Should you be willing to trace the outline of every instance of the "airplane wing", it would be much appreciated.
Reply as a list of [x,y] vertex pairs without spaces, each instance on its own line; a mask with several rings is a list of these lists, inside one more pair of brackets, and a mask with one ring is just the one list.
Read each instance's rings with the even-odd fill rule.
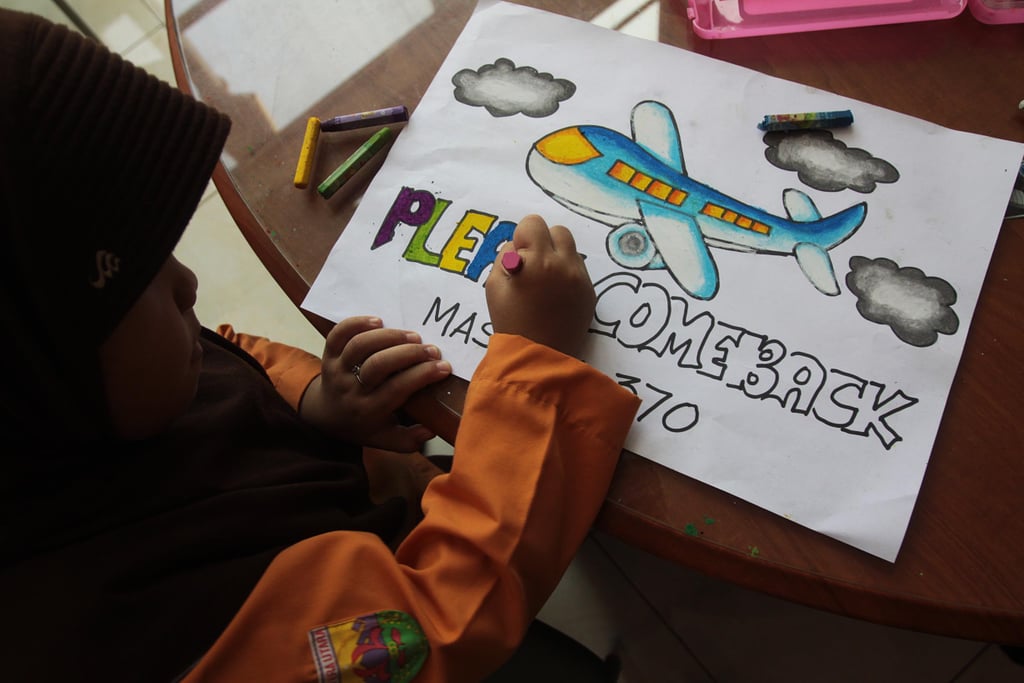
[[709,300],[716,295],[719,283],[716,266],[698,226],[692,217],[682,213],[669,210],[657,204],[640,200],[638,204],[644,225],[673,278],[688,293],[698,299]]
[[686,174],[677,124],[671,111],[663,104],[653,101],[644,101],[634,106],[631,116],[631,125],[633,141],[674,169]]
[[797,222],[813,222],[821,219],[822,217],[819,211],[810,197],[805,193],[794,188],[789,188],[783,192],[783,200],[784,206],[790,219]]

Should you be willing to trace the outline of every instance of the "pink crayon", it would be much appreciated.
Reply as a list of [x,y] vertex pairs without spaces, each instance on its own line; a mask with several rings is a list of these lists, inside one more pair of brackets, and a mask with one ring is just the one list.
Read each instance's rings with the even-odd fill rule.
[[505,270],[510,274],[514,274],[520,271],[523,266],[523,260],[517,251],[509,251],[502,254],[501,263]]

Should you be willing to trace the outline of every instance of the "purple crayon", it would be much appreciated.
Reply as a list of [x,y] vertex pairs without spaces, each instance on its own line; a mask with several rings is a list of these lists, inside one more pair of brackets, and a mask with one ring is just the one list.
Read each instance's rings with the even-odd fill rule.
[[321,131],[332,132],[348,130],[408,120],[408,109],[404,106],[396,106],[377,110],[334,117],[321,121]]

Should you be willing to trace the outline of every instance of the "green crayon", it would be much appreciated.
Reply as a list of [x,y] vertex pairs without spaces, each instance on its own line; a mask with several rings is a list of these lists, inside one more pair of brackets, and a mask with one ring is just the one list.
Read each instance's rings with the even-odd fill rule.
[[317,191],[325,200],[329,198],[381,149],[385,147],[392,137],[392,132],[390,128],[386,127],[380,130],[361,146],[333,172],[318,186]]

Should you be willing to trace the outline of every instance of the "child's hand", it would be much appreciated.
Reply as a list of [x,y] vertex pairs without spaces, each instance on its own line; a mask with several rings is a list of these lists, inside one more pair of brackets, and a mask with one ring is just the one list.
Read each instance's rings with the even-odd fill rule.
[[440,353],[436,346],[422,344],[418,334],[396,329],[384,328],[380,319],[371,317],[354,317],[339,322],[328,335],[322,362],[322,374],[309,385],[301,401],[299,413],[304,420],[335,436],[358,444],[403,452],[414,451],[435,435],[421,425],[406,427],[399,424],[395,412],[415,392],[451,374],[450,363],[440,360]]
[[[548,227],[539,216],[531,215],[524,218],[517,226],[511,243],[505,245],[497,258],[486,283],[486,295],[494,332],[517,334],[570,355],[578,355],[595,310],[596,296],[583,259],[577,252],[573,235],[563,226]],[[522,268],[512,275],[502,265],[502,255],[511,250],[517,251],[522,260]]]

